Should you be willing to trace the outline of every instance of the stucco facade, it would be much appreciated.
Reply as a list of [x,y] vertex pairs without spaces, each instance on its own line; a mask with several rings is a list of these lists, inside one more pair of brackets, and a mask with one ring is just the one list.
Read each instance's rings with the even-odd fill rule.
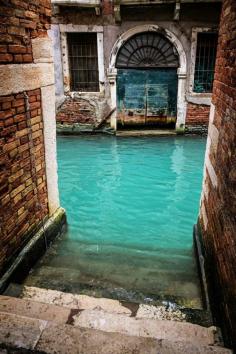
[[[101,10],[98,14],[92,6],[86,7],[78,1],[70,7],[69,1],[64,1],[62,6],[54,6],[54,13],[52,29],[52,36],[57,44],[55,52],[55,64],[58,69],[62,64],[62,70],[57,70],[56,82],[57,100],[57,107],[61,104],[64,96],[65,103],[63,109],[66,110],[67,102],[76,101],[84,99],[95,106],[96,118],[92,123],[99,125],[102,120],[107,119],[115,131],[117,127],[117,71],[116,62],[119,51],[125,43],[135,35],[150,32],[162,33],[172,45],[177,54],[179,64],[176,71],[178,79],[176,98],[176,111],[175,128],[180,131],[190,132],[195,131],[201,132],[207,130],[209,112],[211,97],[211,92],[194,92],[194,76],[197,46],[197,34],[217,32],[221,7],[221,2],[208,2],[182,3],[180,10],[176,9],[175,4],[163,2],[158,4],[150,5],[138,2],[131,5],[125,2],[118,5],[104,1],[101,5]],[[97,37],[97,48],[99,80],[99,90],[95,92],[74,91],[71,86],[71,70],[68,52],[68,37],[69,33],[95,33]],[[64,123],[70,124],[70,118],[66,117]],[[61,48],[58,48],[59,33]],[[62,86],[65,91],[62,93]],[[61,125],[64,120],[60,120]]]

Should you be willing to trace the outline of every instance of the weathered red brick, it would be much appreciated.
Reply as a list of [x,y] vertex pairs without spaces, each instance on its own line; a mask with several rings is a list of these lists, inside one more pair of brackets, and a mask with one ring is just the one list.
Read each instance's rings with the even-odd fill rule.
[[[204,189],[208,191],[207,196],[204,196],[202,202],[205,207],[201,209],[200,216],[200,220],[207,272],[210,298],[212,302],[212,307],[214,315],[222,329],[227,346],[232,346],[236,351],[236,308],[234,303],[236,283],[236,232],[236,222],[235,218],[236,212],[236,178],[235,174],[236,126],[235,86],[232,77],[236,75],[235,54],[234,50],[236,45],[235,39],[236,17],[236,4],[234,0],[224,0],[223,5],[220,25],[217,57],[215,71],[215,78],[213,90],[213,102],[215,106],[214,124],[219,133],[217,149],[211,146],[207,158],[211,163],[211,169],[210,174],[206,168],[206,178],[204,182]],[[211,182],[214,179],[218,179],[216,183]]]
[[17,99],[13,101],[12,106],[12,107],[16,107],[24,105],[25,103],[24,99]]
[[2,109],[4,110],[12,108],[11,107],[11,102],[10,101],[8,102],[3,102],[2,105]]
[[33,102],[31,103],[30,104],[30,110],[35,110],[36,108],[40,108],[41,104],[40,106],[40,102]]
[[[0,120],[3,124],[0,131],[0,165],[4,167],[4,176],[0,174],[0,200],[4,202],[5,211],[3,220],[1,220],[1,226],[4,230],[4,240],[0,240],[6,244],[11,244],[12,246],[7,248],[8,256],[19,248],[25,240],[27,229],[36,227],[41,218],[35,211],[36,200],[34,193],[38,193],[43,209],[42,214],[46,216],[48,212],[45,170],[43,139],[43,132],[41,128],[42,117],[38,115],[41,105],[40,101],[36,102],[38,108],[32,110],[31,113],[36,114],[34,118],[29,118],[32,125],[33,134],[38,136],[34,139],[39,141],[41,149],[39,149],[35,146],[34,152],[37,163],[37,170],[32,166],[31,161],[29,146],[29,130],[27,126],[23,92],[15,95],[0,97],[0,103],[2,110],[0,113]],[[35,97],[38,93],[40,96],[40,90],[29,91],[29,97]],[[3,247],[0,248],[0,259],[5,260],[7,256],[3,256]],[[34,177],[37,180],[41,178],[40,182],[37,187],[33,184]],[[16,114],[19,107],[23,110],[21,114]],[[3,263],[0,263],[0,270],[1,268]],[[7,178],[4,177],[7,173]],[[27,216],[24,212],[27,211]],[[27,223],[24,222],[27,218]]]
[[17,54],[22,54],[27,53],[27,48],[25,46],[21,45],[9,45],[8,49],[10,53]]
[[25,114],[17,114],[19,115],[15,115],[14,118],[14,122],[17,123],[18,123],[25,120],[26,119]]
[[24,54],[23,57],[23,62],[32,62],[33,60],[33,56],[30,54]]
[[13,118],[9,118],[4,121],[4,126],[7,126],[5,127],[12,125],[14,122]]
[[11,54],[5,53],[4,54],[0,53],[0,62],[4,62],[3,63],[7,62],[11,62],[13,60],[13,56]]
[[5,119],[12,116],[13,114],[14,116],[15,110],[16,109],[12,109],[8,110],[2,111],[0,113],[0,119]]
[[0,53],[7,53],[7,45],[0,45]]
[[25,29],[23,27],[17,26],[8,26],[8,33],[10,34],[14,34],[20,36],[24,36],[25,34]]
[[16,54],[18,55],[14,55],[14,62],[18,63],[22,63],[23,59],[22,55],[20,54]]

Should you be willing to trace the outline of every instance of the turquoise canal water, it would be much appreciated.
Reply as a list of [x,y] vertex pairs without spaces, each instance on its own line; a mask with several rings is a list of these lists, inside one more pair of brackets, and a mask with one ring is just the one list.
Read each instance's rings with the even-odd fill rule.
[[94,295],[116,297],[125,299],[142,301],[171,300],[186,306],[200,307],[201,303],[197,272],[193,254],[192,228],[197,219],[202,179],[205,139],[198,137],[144,137],[130,138],[99,136],[84,136],[80,137],[58,137],[58,146],[59,186],[61,203],[67,212],[68,231],[58,240],[41,261],[32,274],[29,284],[45,286],[45,281],[52,287],[67,291],[87,293]]

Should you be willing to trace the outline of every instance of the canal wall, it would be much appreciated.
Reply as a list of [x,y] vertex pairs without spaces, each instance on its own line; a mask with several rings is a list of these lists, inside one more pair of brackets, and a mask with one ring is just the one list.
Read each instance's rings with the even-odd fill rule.
[[205,256],[206,272],[209,288],[209,293],[213,311],[216,321],[222,326],[224,337],[228,345],[232,345],[236,350],[236,246],[236,218],[236,175],[235,171],[236,161],[236,49],[235,35],[236,31],[236,4],[234,0],[224,0],[223,5],[223,10],[221,18],[213,95],[210,115],[209,130],[205,160],[205,166],[203,187],[201,201],[199,222],[202,236],[203,252]]
[[1,2],[0,13],[1,20],[0,33],[0,151],[0,274],[10,266],[21,249],[56,211],[59,207],[59,200],[57,182],[56,142],[55,115],[55,109],[54,70],[52,54],[52,45],[47,33],[50,27],[51,5],[50,0],[38,1],[24,0],[26,1],[11,0]]

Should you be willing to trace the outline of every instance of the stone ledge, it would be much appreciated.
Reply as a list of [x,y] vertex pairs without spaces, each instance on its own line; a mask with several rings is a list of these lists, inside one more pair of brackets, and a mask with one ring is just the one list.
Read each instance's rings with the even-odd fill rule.
[[25,91],[32,90],[42,87],[54,84],[54,70],[53,63],[38,63],[36,64],[14,64],[0,65],[0,80],[1,84],[0,89],[0,96],[4,96],[21,92]]

